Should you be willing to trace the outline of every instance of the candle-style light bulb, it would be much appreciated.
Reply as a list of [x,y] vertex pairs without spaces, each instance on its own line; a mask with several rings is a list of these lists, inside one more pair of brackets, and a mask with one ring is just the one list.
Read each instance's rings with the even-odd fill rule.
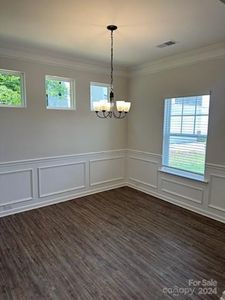
[[124,112],[129,112],[130,111],[131,103],[132,102],[125,102],[124,107]]

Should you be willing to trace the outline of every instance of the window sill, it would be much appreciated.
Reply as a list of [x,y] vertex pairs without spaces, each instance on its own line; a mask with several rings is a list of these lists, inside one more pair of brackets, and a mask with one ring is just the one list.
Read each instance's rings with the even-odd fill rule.
[[66,108],[62,107],[63,108],[55,107],[46,107],[47,110],[51,110],[66,111],[76,111],[76,109],[74,108],[68,108],[64,107]]
[[171,168],[163,166],[160,169],[159,167],[159,171],[165,173],[172,175],[181,177],[197,181],[205,183],[208,183],[208,181],[205,177],[205,176],[188,172],[180,170],[178,170]]
[[27,107],[23,104],[19,105],[6,105],[0,104],[0,108],[25,108]]

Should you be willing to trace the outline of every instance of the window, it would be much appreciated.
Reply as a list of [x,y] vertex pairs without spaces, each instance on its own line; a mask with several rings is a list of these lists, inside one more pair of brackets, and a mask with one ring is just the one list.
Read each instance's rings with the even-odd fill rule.
[[22,72],[6,70],[0,70],[0,106],[3,107],[25,107],[25,99],[24,80],[24,75]]
[[46,87],[46,100],[47,108],[50,109],[54,109],[71,110],[75,109],[75,84],[74,80],[66,78],[59,77],[53,76],[46,76],[46,81],[45,79]]
[[93,106],[93,102],[95,102],[103,100],[109,100],[109,90],[110,86],[107,84],[101,83],[91,82],[90,89],[90,94],[91,108],[92,112],[94,110]]
[[164,121],[163,152],[163,166],[175,169],[173,171],[179,170],[204,175],[205,169],[205,162],[208,126],[209,109],[210,95],[203,95],[201,96],[187,97],[173,98],[165,100]]

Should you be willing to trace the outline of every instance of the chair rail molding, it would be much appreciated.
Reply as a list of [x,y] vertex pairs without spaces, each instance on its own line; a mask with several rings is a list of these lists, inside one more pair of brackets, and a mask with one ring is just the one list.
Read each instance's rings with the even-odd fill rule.
[[217,220],[225,223],[225,166],[222,165],[206,164],[206,174],[207,182],[203,182],[190,179],[167,173],[160,172],[161,162],[161,155],[137,150],[128,149],[127,154],[127,185],[131,187],[139,190],[156,197],[182,207]]
[[123,186],[125,185],[125,172],[126,149],[113,150],[62,156],[51,157],[0,163],[0,217],[23,211],[77,198],[83,196]]
[[138,150],[126,149],[113,150],[62,156],[51,157],[0,163],[0,217],[28,210],[77,198],[83,196],[119,187],[129,186],[158,198],[225,223],[225,166],[222,165],[206,164],[206,174],[207,182],[202,182],[158,171],[161,166],[161,155],[154,153],[150,153]]

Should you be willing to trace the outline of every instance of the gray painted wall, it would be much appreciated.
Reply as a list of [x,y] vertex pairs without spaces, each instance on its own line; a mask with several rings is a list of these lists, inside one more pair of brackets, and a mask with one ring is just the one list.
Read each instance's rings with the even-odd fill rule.
[[210,112],[209,129],[207,157],[207,162],[212,163],[225,165],[225,59],[219,59],[206,62],[197,63],[193,65],[178,68],[170,70],[165,70],[154,74],[142,76],[141,75],[133,77],[130,81],[130,98],[132,101],[132,109],[129,115],[128,122],[128,148],[135,149],[158,154],[162,153],[163,114],[164,104],[164,99],[167,97],[198,94],[212,92]]
[[[91,81],[108,83],[109,79],[107,75],[81,71],[77,71],[66,68],[47,65],[15,59],[0,58],[0,68],[12,69],[25,72],[27,91],[27,109],[0,108],[0,162],[34,158],[90,152],[115,149],[130,148],[161,154],[162,150],[163,104],[165,97],[204,93],[212,91],[210,114],[210,121],[207,156],[207,162],[225,165],[225,60],[221,59],[178,68],[144,76],[137,76],[130,78],[116,76],[115,81],[116,99],[125,99],[129,97],[132,102],[132,107],[127,120],[101,120],[95,117],[95,113],[90,111],[90,102],[89,87]],[[44,79],[46,74],[69,77],[76,79],[76,111],[66,111],[46,110],[45,105],[45,90]]]
[[[48,65],[15,59],[0,58],[0,68],[16,70],[25,72],[27,99],[27,108],[0,108],[0,161],[2,162],[53,156],[73,154],[115,149],[121,149],[127,147],[127,120],[101,120],[96,117],[94,112],[90,111],[90,81],[108,83],[110,76],[101,74],[81,71],[75,71],[67,68]],[[47,110],[45,107],[45,74],[74,78],[76,82],[76,111]],[[126,77],[115,77],[115,96],[119,99],[127,99],[128,85]]]

